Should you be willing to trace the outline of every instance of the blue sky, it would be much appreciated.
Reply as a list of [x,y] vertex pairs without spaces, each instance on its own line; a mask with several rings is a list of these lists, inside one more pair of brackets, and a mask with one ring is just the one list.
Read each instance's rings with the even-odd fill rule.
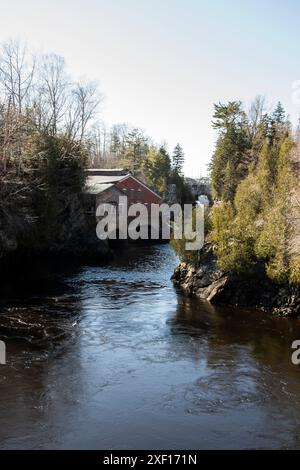
[[271,107],[280,99],[295,123],[300,113],[300,105],[292,102],[292,85],[295,80],[300,80],[300,63],[299,59],[300,31],[299,24],[300,4],[298,0],[167,0],[9,0],[0,0],[1,14],[0,42],[14,37],[24,40],[36,51],[57,53],[65,57],[69,71],[76,77],[84,77],[97,80],[106,99],[100,117],[109,123],[127,122],[142,128],[158,142],[168,141],[171,150],[180,141],[186,153],[185,173],[193,177],[204,173],[213,151],[215,135],[211,128],[211,122],[214,102],[240,99],[248,105],[257,94],[265,95]]

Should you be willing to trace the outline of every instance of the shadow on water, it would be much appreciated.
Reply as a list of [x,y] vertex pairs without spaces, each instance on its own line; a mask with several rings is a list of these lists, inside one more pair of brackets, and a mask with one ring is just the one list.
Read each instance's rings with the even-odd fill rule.
[[131,247],[121,250],[109,266],[65,267],[33,271],[31,276],[22,274],[18,289],[7,286],[2,292],[0,308],[0,336],[7,344],[7,366],[0,366],[1,414],[0,448],[121,448],[287,448],[300,447],[298,432],[300,417],[300,369],[291,363],[291,342],[300,337],[300,322],[274,318],[266,313],[225,307],[214,307],[198,299],[183,297],[172,286],[170,276],[178,261],[168,245]]

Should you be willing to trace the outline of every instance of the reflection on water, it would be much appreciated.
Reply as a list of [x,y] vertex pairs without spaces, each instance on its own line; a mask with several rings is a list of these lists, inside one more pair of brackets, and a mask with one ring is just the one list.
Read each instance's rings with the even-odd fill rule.
[[131,248],[121,254],[112,265],[105,267],[88,267],[39,276],[38,281],[21,284],[18,294],[2,296],[0,311],[0,338],[6,340],[8,364],[0,367],[1,415],[0,447],[8,449],[29,448],[103,448],[110,449],[151,448],[299,448],[300,392],[300,369],[291,363],[291,342],[300,337],[300,322],[273,318],[265,313],[226,308],[215,308],[200,300],[182,297],[174,289],[169,279],[177,260],[169,246]]

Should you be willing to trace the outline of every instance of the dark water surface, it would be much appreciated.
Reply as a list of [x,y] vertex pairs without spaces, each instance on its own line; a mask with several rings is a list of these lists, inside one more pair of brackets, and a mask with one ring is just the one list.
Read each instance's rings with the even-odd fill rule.
[[273,318],[266,313],[245,311],[229,308],[215,308],[195,299],[185,298],[176,293],[169,278],[178,261],[168,245],[131,248],[108,267],[85,267],[46,277],[41,274],[34,284],[28,280],[14,292],[7,291],[0,304],[0,337],[7,343],[7,366],[0,366],[0,448],[5,449],[41,449],[45,448],[68,449],[207,448],[300,448],[300,368],[291,363],[291,342],[300,337],[300,322]]

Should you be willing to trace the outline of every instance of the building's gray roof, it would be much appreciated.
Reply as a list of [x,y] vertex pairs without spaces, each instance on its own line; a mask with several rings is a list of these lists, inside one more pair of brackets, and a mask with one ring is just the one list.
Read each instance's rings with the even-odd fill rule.
[[102,192],[108,189],[119,181],[125,178],[129,174],[126,170],[120,169],[89,169],[87,171],[86,192],[89,194],[97,194]]
[[90,176],[107,176],[111,177],[116,176],[126,176],[129,172],[128,170],[124,169],[99,169],[93,168],[87,170],[87,174]]
[[126,175],[113,176],[109,175],[93,175],[87,177],[87,184],[90,185],[99,184],[116,183],[124,178]]
[[89,177],[86,186],[86,192],[89,194],[94,195],[99,194],[105,191],[114,186],[114,184],[112,183],[102,183],[90,181],[91,177]]

